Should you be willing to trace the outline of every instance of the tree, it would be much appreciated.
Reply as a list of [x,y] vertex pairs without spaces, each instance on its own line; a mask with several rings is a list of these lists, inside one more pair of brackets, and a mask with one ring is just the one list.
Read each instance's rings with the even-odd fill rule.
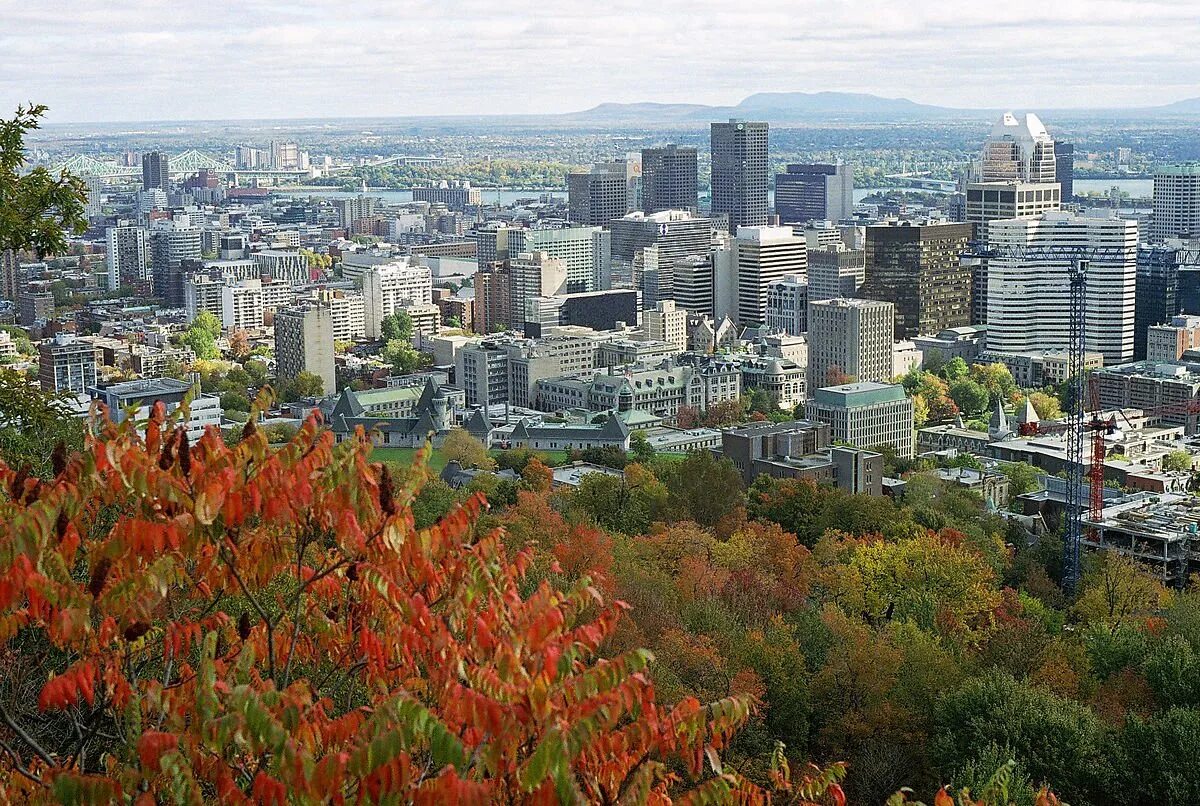
[[15,802],[124,802],[138,792],[142,802],[380,802],[665,801],[698,786],[697,801],[755,798],[756,790],[718,758],[751,709],[747,697],[731,696],[706,707],[688,696],[669,709],[657,703],[642,649],[598,658],[624,611],[619,603],[605,602],[586,577],[554,591],[547,582],[526,586],[529,549],[510,554],[500,533],[472,534],[485,502],[474,495],[417,540],[410,503],[428,471],[420,465],[399,484],[384,467],[369,463],[370,443],[362,436],[340,448],[312,416],[290,444],[275,452],[252,425],[232,448],[212,429],[193,446],[158,404],[143,440],[131,424],[99,424],[99,433],[48,482],[33,481],[0,464],[1,640],[7,661],[0,699],[6,730],[2,768],[4,797]]
[[969,414],[977,414],[982,412],[987,408],[989,401],[989,394],[983,386],[969,378],[962,378],[951,384],[949,388],[949,396],[960,409]]
[[477,468],[490,471],[495,468],[496,464],[481,441],[476,438],[462,428],[454,428],[447,435],[443,442],[440,450],[447,461],[457,461],[463,468]]
[[287,380],[283,387],[282,398],[288,402],[294,402],[306,398],[313,398],[322,396],[324,392],[323,386],[324,382],[320,375],[304,370],[299,372],[295,377]]
[[704,526],[713,527],[726,517],[744,512],[744,488],[740,474],[728,459],[717,459],[709,451],[692,451],[683,461],[672,464],[664,475],[664,482],[670,494],[672,515],[677,519],[690,519]]
[[222,330],[222,325],[220,320],[210,311],[204,310],[198,314],[191,324],[190,329],[196,329],[204,331],[214,340],[220,337]]
[[231,355],[238,360],[244,360],[250,353],[250,346],[248,334],[245,329],[237,328],[230,333],[229,340],[229,350]]
[[644,431],[640,430],[636,430],[631,434],[630,445],[630,452],[634,461],[645,466],[650,466],[656,455],[656,450],[650,443]]
[[214,360],[220,358],[220,352],[216,346],[216,341],[221,335],[221,322],[215,315],[208,311],[201,311],[180,339],[181,343],[191,348],[199,360]]
[[54,465],[62,460],[67,451],[82,448],[85,429],[83,420],[72,415],[65,398],[45,392],[20,373],[0,366],[0,459],[17,468],[23,468],[39,477],[51,476]]
[[1008,477],[1010,486],[1010,499],[1038,489],[1038,484],[1039,473],[1037,469],[1025,462],[1014,462],[1001,465],[1000,470]]
[[965,377],[969,374],[970,369],[965,361],[962,357],[955,357],[943,365],[940,373],[948,382],[952,383]]
[[581,460],[587,462],[619,470],[624,468],[630,461],[629,456],[622,448],[616,445],[604,445],[606,446],[593,447],[583,450],[580,455]]
[[411,373],[428,364],[428,359],[426,355],[417,351],[412,345],[410,340],[402,339],[394,339],[386,342],[381,356],[386,363],[391,364],[394,375],[403,375]]
[[1190,452],[1183,450],[1176,450],[1169,453],[1162,459],[1162,469],[1168,471],[1193,471],[1193,458]]
[[973,364],[971,369],[969,377],[985,389],[991,402],[1000,401],[1003,405],[1011,402],[1017,387],[1009,369],[1001,362],[989,364]]
[[1119,630],[1124,624],[1158,614],[1170,601],[1170,591],[1134,560],[1113,550],[1096,555],[1095,566],[1083,576],[1081,591],[1074,610],[1085,622],[1105,625],[1112,632]]
[[1041,420],[1052,420],[1061,418],[1063,414],[1058,398],[1050,394],[1036,390],[1029,395],[1029,400],[1038,416]]
[[399,340],[411,344],[413,339],[413,324],[410,316],[403,310],[399,310],[382,318],[381,331],[383,339],[387,342]]
[[39,122],[48,109],[43,105],[21,105],[12,119],[0,119],[0,253],[31,250],[40,256],[66,252],[68,232],[80,234],[86,230],[88,222],[86,212],[87,188],[82,179],[63,173],[56,178],[43,165],[23,173],[25,161],[25,137],[28,132],[40,128]]
[[249,400],[244,393],[236,391],[229,391],[220,395],[220,402],[221,408],[225,411],[241,411],[246,412],[250,411],[251,405]]

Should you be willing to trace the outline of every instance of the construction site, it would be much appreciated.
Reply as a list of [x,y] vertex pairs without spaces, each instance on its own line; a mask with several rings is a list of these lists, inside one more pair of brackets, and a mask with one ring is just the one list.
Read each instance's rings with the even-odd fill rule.
[[1165,584],[1180,587],[1186,584],[1191,574],[1200,572],[1200,498],[1189,495],[1171,494],[1153,495],[1144,493],[1103,508],[1100,517],[1084,517],[1082,546],[1090,550],[1105,550],[1121,553],[1141,563],[1147,571],[1154,574]]

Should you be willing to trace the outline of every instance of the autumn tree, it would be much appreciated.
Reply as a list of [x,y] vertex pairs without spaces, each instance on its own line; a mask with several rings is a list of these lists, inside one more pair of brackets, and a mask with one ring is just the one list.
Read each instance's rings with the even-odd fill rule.
[[462,428],[454,428],[448,433],[441,446],[440,450],[447,461],[456,461],[464,468],[477,468],[485,470],[492,470],[495,466],[495,462],[491,457],[482,442]]
[[691,797],[706,802],[761,797],[719,757],[751,709],[747,697],[727,697],[706,707],[688,696],[669,708],[659,704],[645,673],[652,656],[637,649],[599,660],[624,606],[603,600],[586,577],[562,588],[523,586],[531,549],[508,550],[499,532],[474,533],[484,502],[474,495],[436,525],[417,532],[410,507],[428,471],[420,460],[401,479],[369,461],[370,445],[363,433],[339,448],[312,416],[290,444],[275,452],[252,424],[232,447],[211,429],[196,443],[156,405],[143,437],[128,420],[118,427],[99,419],[81,454],[57,458],[52,479],[43,482],[0,464],[0,653],[5,668],[0,703],[5,730],[0,786],[10,802],[220,802],[454,802],[517,801],[664,802],[695,787]]

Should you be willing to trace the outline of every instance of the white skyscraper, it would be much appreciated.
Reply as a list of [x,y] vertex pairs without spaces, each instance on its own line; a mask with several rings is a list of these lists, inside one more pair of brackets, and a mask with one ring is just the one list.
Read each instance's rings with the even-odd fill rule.
[[1044,125],[1034,113],[1026,113],[1022,119],[1009,111],[995,124],[984,145],[981,163],[980,182],[1011,181],[1035,183],[1056,183],[1054,144]]
[[[1138,231],[1137,222],[1119,218],[1086,218],[1065,212],[1050,212],[1035,218],[992,221],[989,226],[989,245],[1000,252],[989,260],[988,317],[988,349],[1001,352],[1024,352],[1063,349],[1069,347],[1070,303],[1068,272],[1074,258],[1069,248],[1080,247],[1088,251],[1080,256],[1088,259],[1086,313],[1086,349],[1102,353],[1106,365],[1130,361],[1133,356],[1136,268],[1137,262]],[[1054,251],[1039,254],[1036,249],[1050,246]],[[1004,254],[1006,250],[1016,250],[1016,254]]]
[[733,267],[736,274],[736,320],[742,326],[761,325],[766,323],[768,291],[770,285],[790,275],[805,279],[807,268],[807,247],[805,238],[796,236],[790,227],[739,227],[731,244]]
[[1159,167],[1154,173],[1154,206],[1151,236],[1156,242],[1171,238],[1187,239],[1200,238],[1200,163]]

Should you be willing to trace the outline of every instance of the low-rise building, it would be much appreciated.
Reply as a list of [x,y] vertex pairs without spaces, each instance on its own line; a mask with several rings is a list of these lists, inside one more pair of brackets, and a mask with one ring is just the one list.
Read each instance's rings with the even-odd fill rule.
[[106,405],[114,422],[121,423],[133,415],[139,429],[144,429],[154,404],[162,401],[167,415],[172,414],[187,400],[188,417],[184,424],[189,440],[193,443],[201,437],[208,426],[220,427],[222,412],[219,396],[202,393],[198,382],[187,382],[169,378],[151,378],[135,380],[88,389],[90,396]]
[[871,448],[890,445],[900,457],[912,457],[914,444],[913,404],[901,385],[870,382],[858,382],[816,389],[806,403],[806,419],[829,424],[833,441],[846,443],[854,447]]
[[783,479],[804,479],[833,485],[847,492],[856,494],[883,495],[883,456],[873,451],[832,445],[829,424],[801,420],[782,423],[753,423],[722,431],[721,456],[730,460],[748,486],[761,475]]

